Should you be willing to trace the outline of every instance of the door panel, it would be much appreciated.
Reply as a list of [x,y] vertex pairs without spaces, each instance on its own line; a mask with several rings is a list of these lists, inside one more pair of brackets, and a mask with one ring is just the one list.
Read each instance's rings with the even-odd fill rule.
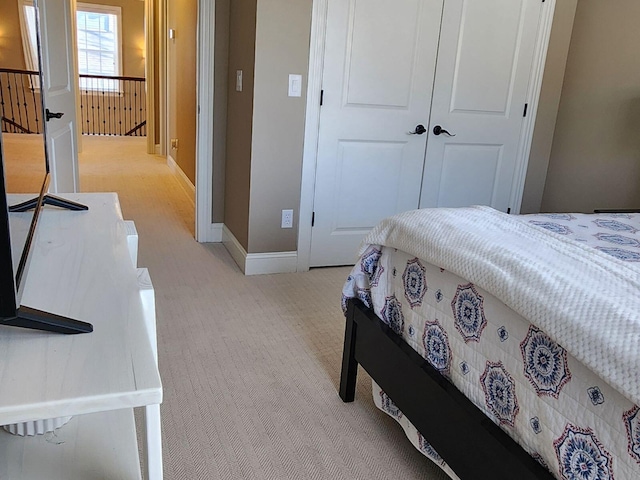
[[499,170],[502,156],[502,146],[478,145],[447,145],[444,153],[441,180],[441,187],[439,193],[438,204],[453,207],[461,207],[476,204],[491,205],[494,201],[494,186],[496,175]]
[[50,191],[55,192],[79,192],[78,163],[78,148],[76,104],[77,92],[75,60],[75,0],[37,0],[35,4],[39,9],[39,14],[42,50],[42,70],[44,78],[42,89],[45,107],[52,112],[62,112],[64,117],[46,122],[46,145],[51,174]]
[[[346,104],[351,105],[392,107],[407,108],[410,100],[412,75],[416,53],[419,47],[418,42],[419,29],[417,23],[421,0],[409,0],[397,3],[397,7],[392,11],[386,8],[388,2],[381,0],[367,1],[361,0],[352,2],[352,7],[349,37],[346,49],[347,55]],[[380,32],[393,32],[393,35],[381,35]],[[413,24],[407,25],[407,19],[411,19]],[[379,15],[380,10],[387,13],[383,16]],[[395,56],[393,52],[406,52]]]
[[418,206],[426,140],[426,135],[409,135],[418,124],[427,125],[433,82],[443,0],[329,0],[323,79],[324,103],[321,110],[314,204],[315,224],[312,231],[310,266],[352,264],[360,241],[373,226],[386,216]]
[[[524,13],[524,6],[521,2],[510,0],[493,0],[480,2],[468,1],[463,4],[462,18],[463,26],[459,29],[458,44],[458,61],[455,67],[450,112],[469,112],[507,114],[516,73],[518,56],[516,51]],[[491,8],[491,16],[487,16],[486,11]]]
[[[540,0],[461,0],[449,2],[445,5],[434,90],[420,207],[456,207],[477,204],[489,205],[506,212],[510,202],[528,87],[541,8]],[[432,128],[438,124],[456,136],[435,135]],[[495,169],[495,175],[488,174]]]

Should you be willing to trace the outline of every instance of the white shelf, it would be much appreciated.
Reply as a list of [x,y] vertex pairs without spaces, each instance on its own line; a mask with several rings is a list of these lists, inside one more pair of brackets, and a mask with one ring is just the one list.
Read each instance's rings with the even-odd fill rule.
[[134,418],[132,408],[99,413],[77,416],[64,426],[52,433],[30,437],[15,436],[0,430],[0,480],[141,480]]
[[[0,425],[71,416],[75,417],[55,433],[22,438],[0,430],[0,480],[136,480],[141,479],[133,407],[144,407],[146,440],[143,460],[151,480],[163,478],[159,405],[162,400],[162,388],[157,365],[154,293],[148,271],[135,268],[135,246],[131,242],[136,228],[123,220],[116,194],[64,194],[64,198],[88,205],[89,211],[74,212],[48,207],[42,211],[26,275],[21,305],[92,323],[95,331],[86,334],[64,335],[11,327],[0,326]],[[24,238],[31,214],[11,213],[10,218],[14,258],[21,247],[19,238]],[[16,203],[30,197],[26,195],[9,195],[10,203]]]

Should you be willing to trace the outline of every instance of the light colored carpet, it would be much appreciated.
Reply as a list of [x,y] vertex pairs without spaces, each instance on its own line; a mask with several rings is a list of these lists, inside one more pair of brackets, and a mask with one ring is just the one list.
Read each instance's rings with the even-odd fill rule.
[[316,269],[307,273],[244,277],[221,244],[199,245],[193,238],[193,206],[162,158],[144,155],[144,138],[115,143],[110,139],[86,138],[80,165],[82,191],[118,191],[125,218],[134,220],[139,233],[139,264],[149,268],[156,294],[160,369],[164,390],[162,413],[165,478],[171,480],[266,479],[445,479],[441,471],[412,447],[397,424],[373,405],[369,378],[361,368],[355,403],[345,405],[337,395],[345,323],[340,308],[340,290],[349,268]]

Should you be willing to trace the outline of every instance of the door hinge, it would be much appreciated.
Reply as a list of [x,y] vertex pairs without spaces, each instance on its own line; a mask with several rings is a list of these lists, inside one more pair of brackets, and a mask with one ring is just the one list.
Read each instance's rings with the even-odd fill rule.
[[527,115],[528,107],[528,103],[525,103],[523,115],[523,117],[526,117]]
[[320,99],[320,106],[324,105],[323,104],[324,90],[321,90]]
[[315,223],[315,212],[312,212],[312,217],[311,226],[313,227]]

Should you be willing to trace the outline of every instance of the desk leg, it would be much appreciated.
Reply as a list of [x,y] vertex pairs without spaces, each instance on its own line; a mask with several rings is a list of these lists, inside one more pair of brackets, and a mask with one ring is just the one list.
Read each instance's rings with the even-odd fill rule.
[[162,447],[160,405],[157,404],[144,407],[145,429],[144,459],[146,466],[146,480],[163,480]]

